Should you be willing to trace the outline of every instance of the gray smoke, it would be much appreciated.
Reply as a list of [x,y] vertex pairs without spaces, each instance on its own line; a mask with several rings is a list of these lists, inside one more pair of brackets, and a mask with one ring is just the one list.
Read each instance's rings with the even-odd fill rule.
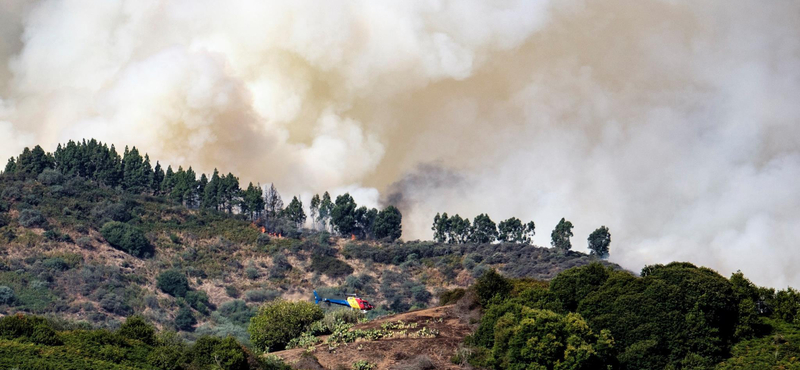
[[759,283],[777,286],[800,285],[795,244],[800,238],[800,195],[795,184],[800,175],[800,41],[800,3],[789,1],[568,0],[564,1],[291,1],[254,1],[142,0],[94,2],[74,0],[2,1],[0,21],[0,156],[14,156],[23,146],[41,142],[51,151],[58,141],[93,137],[119,145],[134,144],[170,165],[189,165],[206,172],[216,167],[239,174],[243,181],[275,182],[283,194],[352,191],[371,204],[381,198],[402,203],[406,239],[430,238],[430,224],[436,211],[472,216],[486,212],[496,221],[512,216],[537,222],[536,244],[549,245],[549,232],[562,216],[575,223],[575,249],[584,249],[587,235],[602,224],[612,229],[612,260],[636,271],[645,264],[684,260],[714,267],[725,275],[739,269]]

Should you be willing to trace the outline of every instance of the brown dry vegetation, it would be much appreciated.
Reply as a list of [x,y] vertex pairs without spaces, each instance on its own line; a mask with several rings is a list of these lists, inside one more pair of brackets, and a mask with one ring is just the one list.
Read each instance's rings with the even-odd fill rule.
[[419,310],[381,318],[362,324],[357,325],[352,329],[379,329],[383,323],[400,321],[417,324],[417,328],[425,328],[437,330],[439,335],[431,338],[416,338],[408,336],[398,336],[371,341],[360,340],[346,345],[341,345],[331,351],[326,344],[319,344],[313,350],[293,349],[273,353],[285,360],[296,369],[308,369],[311,354],[324,369],[336,369],[342,366],[349,368],[355,361],[364,360],[377,365],[377,369],[417,369],[428,359],[433,367],[427,367],[433,369],[462,369],[460,365],[453,364],[450,359],[462,344],[464,337],[473,330],[469,322],[470,313],[459,309],[457,304]]

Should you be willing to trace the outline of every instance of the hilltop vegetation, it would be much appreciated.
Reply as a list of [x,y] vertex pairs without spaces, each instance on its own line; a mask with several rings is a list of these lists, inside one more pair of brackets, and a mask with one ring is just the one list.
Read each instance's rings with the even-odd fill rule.
[[548,283],[529,279],[507,279],[493,272],[483,275],[473,289],[485,310],[477,330],[465,341],[474,349],[466,360],[476,366],[497,369],[773,369],[800,368],[800,348],[798,342],[800,295],[791,288],[777,292],[773,289],[756,287],[739,272],[727,280],[712,270],[687,263],[646,266],[639,277],[627,272],[593,264],[564,271]]
[[313,198],[308,211],[313,229],[300,227],[307,213],[296,196],[285,208],[276,187],[249,186],[242,191],[234,175],[197,176],[192,169],[160,172],[160,165],[150,168],[149,157],[132,148],[120,154],[100,143],[92,141],[68,144],[50,155],[37,146],[9,162],[0,178],[0,315],[21,312],[81,320],[94,326],[116,328],[130,315],[139,314],[162,330],[174,330],[190,341],[207,334],[236,337],[240,342],[251,346],[247,325],[261,304],[280,297],[308,300],[313,289],[329,297],[358,291],[378,307],[370,314],[375,316],[435,305],[438,294],[454,287],[466,287],[489,268],[497,268],[512,277],[553,278],[559,271],[596,260],[593,256],[542,248],[519,242],[485,243],[405,242],[398,239],[403,215],[392,206],[379,210],[358,206],[347,193],[332,199],[328,193]]
[[[396,208],[372,209],[357,205],[350,194],[313,196],[308,211],[311,227],[306,229],[306,209],[296,196],[285,207],[276,187],[252,185],[242,190],[233,174],[196,177],[192,169],[162,172],[134,148],[118,156],[114,149],[93,141],[69,144],[50,155],[37,147],[10,161],[0,176],[0,316],[0,366],[30,368],[285,369],[280,361],[261,356],[261,352],[326,345],[330,352],[354,342],[436,339],[441,321],[433,332],[388,321],[387,327],[355,326],[366,319],[454,302],[472,308],[451,333],[461,339],[472,325],[472,333],[457,350],[453,335],[439,341],[452,353],[451,365],[498,369],[756,369],[800,367],[800,292],[756,287],[738,272],[728,279],[711,270],[686,263],[646,266],[638,276],[606,261],[612,235],[603,225],[588,237],[589,255],[572,251],[572,224],[563,218],[551,233],[551,249],[529,244],[536,226],[512,217],[496,225],[485,213],[472,219],[438,214],[432,226],[435,241],[401,241],[402,215]],[[377,307],[365,317],[344,315],[307,303],[314,288],[324,297],[359,292]],[[347,367],[368,368],[374,364],[360,359]]]

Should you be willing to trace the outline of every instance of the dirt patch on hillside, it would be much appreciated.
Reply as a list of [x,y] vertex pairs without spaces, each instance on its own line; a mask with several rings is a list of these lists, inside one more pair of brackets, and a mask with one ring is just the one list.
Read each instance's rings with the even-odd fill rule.
[[[367,323],[356,325],[353,329],[380,329],[383,323],[402,321],[409,324],[416,323],[418,328],[426,328],[438,331],[436,337],[414,337],[401,335],[372,341],[358,341],[330,350],[326,344],[319,344],[310,352],[325,369],[350,369],[355,361],[363,360],[376,364],[378,369],[415,368],[402,366],[406,364],[429,360],[429,369],[461,369],[461,366],[452,364],[450,359],[463,342],[465,336],[472,331],[466,315],[454,305],[448,305],[381,318]],[[273,353],[297,368],[306,368],[301,364],[308,364],[308,359],[303,356],[305,349],[294,349]]]

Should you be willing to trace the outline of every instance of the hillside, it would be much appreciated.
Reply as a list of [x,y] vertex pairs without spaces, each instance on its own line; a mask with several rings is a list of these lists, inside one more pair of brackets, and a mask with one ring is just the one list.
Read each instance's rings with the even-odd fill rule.
[[[293,237],[270,236],[262,232],[249,215],[186,205],[167,194],[130,191],[120,186],[113,187],[76,175],[69,176],[44,168],[38,173],[10,172],[0,175],[0,287],[6,295],[0,302],[0,314],[19,312],[48,315],[87,322],[99,327],[118,327],[125,317],[139,313],[159,328],[179,330],[189,340],[204,334],[231,335],[248,344],[247,323],[259,304],[281,297],[293,300],[309,300],[313,289],[328,297],[356,291],[376,305],[372,317],[436,305],[438,293],[456,287],[466,287],[489,268],[496,268],[511,277],[551,278],[564,269],[589,263],[597,258],[574,252],[564,253],[531,245],[510,243],[456,244],[398,240],[391,242],[340,238],[328,232],[303,229],[288,234]],[[168,271],[179,276],[184,291],[167,294],[157,278]]]
[[[361,361],[375,364],[377,370],[401,368],[416,369],[457,369],[462,368],[452,362],[452,357],[463,344],[463,339],[475,329],[469,322],[470,317],[475,318],[479,313],[470,311],[464,307],[452,305],[438,307],[413,311],[385,317],[356,325],[351,329],[364,331],[395,327],[388,330],[394,334],[386,338],[372,340],[360,338],[351,343],[338,345],[320,344],[309,349],[297,348],[273,353],[298,369],[313,369],[315,362],[326,369],[334,369],[338,365],[346,365]],[[435,333],[427,336],[415,334],[421,331]]]

